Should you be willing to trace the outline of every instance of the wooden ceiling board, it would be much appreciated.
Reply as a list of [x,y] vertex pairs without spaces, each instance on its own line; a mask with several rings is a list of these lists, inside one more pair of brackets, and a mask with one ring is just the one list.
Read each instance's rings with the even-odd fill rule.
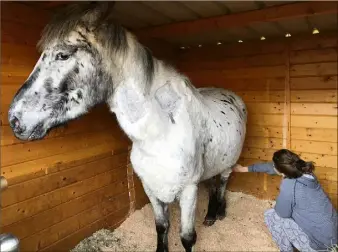
[[284,34],[272,23],[261,23],[257,24],[252,24],[247,26],[253,29],[261,36],[263,36],[267,38],[270,37],[283,36]]
[[305,33],[309,32],[310,30],[305,18],[303,17],[301,18],[285,20],[283,20],[276,22],[287,32],[288,32],[292,34],[296,34]]
[[228,13],[221,7],[216,3],[212,1],[182,1],[179,3],[181,3],[187,7],[188,8],[199,14],[199,16],[206,18],[209,17],[218,16],[223,15]]
[[195,13],[184,5],[174,1],[142,1],[143,4],[148,6],[151,8],[156,10],[163,15],[170,18],[172,22],[176,21],[177,22],[182,21],[193,20],[199,18],[199,15]]
[[263,3],[264,3],[266,7],[275,6],[287,4],[298,2],[300,1],[263,1]]
[[338,20],[337,14],[329,14],[327,15],[323,15],[313,16],[308,18],[309,22],[315,27],[320,30],[327,31],[338,31],[337,22],[337,18]]
[[140,2],[134,1],[117,1],[114,7],[114,9],[122,14],[127,14],[131,18],[135,17],[150,26],[153,26],[167,24],[172,22],[171,20],[158,12],[151,9],[145,5]]
[[230,9],[231,13],[235,13],[242,12],[259,9],[258,5],[253,1],[220,1],[219,3],[223,4],[224,5],[228,8]]

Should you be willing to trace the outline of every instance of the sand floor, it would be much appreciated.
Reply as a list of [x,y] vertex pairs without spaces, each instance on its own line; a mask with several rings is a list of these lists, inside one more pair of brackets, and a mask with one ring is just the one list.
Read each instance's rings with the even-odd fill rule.
[[[206,227],[202,224],[207,210],[208,194],[205,186],[200,186],[199,197],[196,215],[196,222],[197,242],[194,251],[278,251],[270,236],[263,220],[263,214],[266,209],[270,208],[275,203],[272,201],[260,200],[254,197],[242,193],[232,192],[227,192],[227,217],[221,221],[217,221],[212,227]],[[141,209],[135,212],[113,232],[109,230],[103,229],[98,231],[78,244],[71,252],[96,251],[156,251],[156,233],[151,205],[148,204]],[[171,226],[169,234],[169,251],[184,251],[179,238],[179,229],[180,211],[176,202],[170,206],[170,216]]]

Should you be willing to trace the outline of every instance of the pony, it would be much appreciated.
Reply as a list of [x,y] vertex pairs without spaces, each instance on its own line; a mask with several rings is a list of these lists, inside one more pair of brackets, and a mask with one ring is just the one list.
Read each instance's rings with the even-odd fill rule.
[[[153,57],[151,51],[142,45],[131,32],[114,22],[109,12],[109,3],[90,3],[68,4],[61,12],[57,13],[45,27],[38,45],[41,55],[29,76],[13,98],[8,114],[9,123],[15,136],[19,139],[25,141],[39,140],[45,137],[49,130],[87,113],[97,104],[106,103],[112,113],[115,113],[119,125],[131,140],[132,146],[130,158],[134,171],[140,179],[151,203],[154,214],[157,234],[157,251],[168,251],[169,212],[168,205],[177,200],[181,209],[180,238],[185,251],[192,251],[197,239],[195,228],[195,213],[199,182],[210,181],[208,210],[203,223],[209,227],[218,219],[223,219],[226,215],[225,188],[232,168],[236,163],[241,153],[246,132],[247,112],[245,105],[241,98],[234,93],[220,88],[195,88],[187,77],[168,64]],[[220,183],[215,182],[219,175]]]

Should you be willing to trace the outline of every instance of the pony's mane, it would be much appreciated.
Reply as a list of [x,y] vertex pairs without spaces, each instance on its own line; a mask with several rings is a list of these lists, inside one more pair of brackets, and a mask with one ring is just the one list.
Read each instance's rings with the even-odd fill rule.
[[96,29],[100,27],[108,37],[104,40],[108,49],[115,50],[126,49],[127,45],[126,30],[120,25],[115,22],[109,15],[111,10],[112,2],[83,2],[79,3],[71,4],[59,9],[53,16],[50,21],[43,30],[41,38],[37,45],[40,51],[44,50],[49,44],[56,40],[63,40],[71,31],[75,30],[77,26],[82,25],[86,28]]

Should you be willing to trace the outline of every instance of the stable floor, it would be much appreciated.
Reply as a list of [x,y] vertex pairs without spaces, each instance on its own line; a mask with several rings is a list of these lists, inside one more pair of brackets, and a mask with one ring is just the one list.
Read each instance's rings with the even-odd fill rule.
[[[274,205],[274,201],[261,200],[246,194],[235,192],[227,192],[227,217],[221,221],[217,221],[212,227],[206,227],[202,224],[207,210],[208,196],[206,188],[201,186],[199,193],[196,221],[197,241],[194,251],[278,251],[264,223],[263,217],[264,211]],[[151,205],[149,204],[135,212],[118,228],[112,231],[102,229],[93,234],[92,236],[84,240],[75,247],[71,252],[94,251],[156,251],[156,233]],[[171,227],[169,235],[169,247],[170,251],[183,251],[179,236],[179,229],[180,211],[177,203],[171,205],[170,210],[171,218]]]

